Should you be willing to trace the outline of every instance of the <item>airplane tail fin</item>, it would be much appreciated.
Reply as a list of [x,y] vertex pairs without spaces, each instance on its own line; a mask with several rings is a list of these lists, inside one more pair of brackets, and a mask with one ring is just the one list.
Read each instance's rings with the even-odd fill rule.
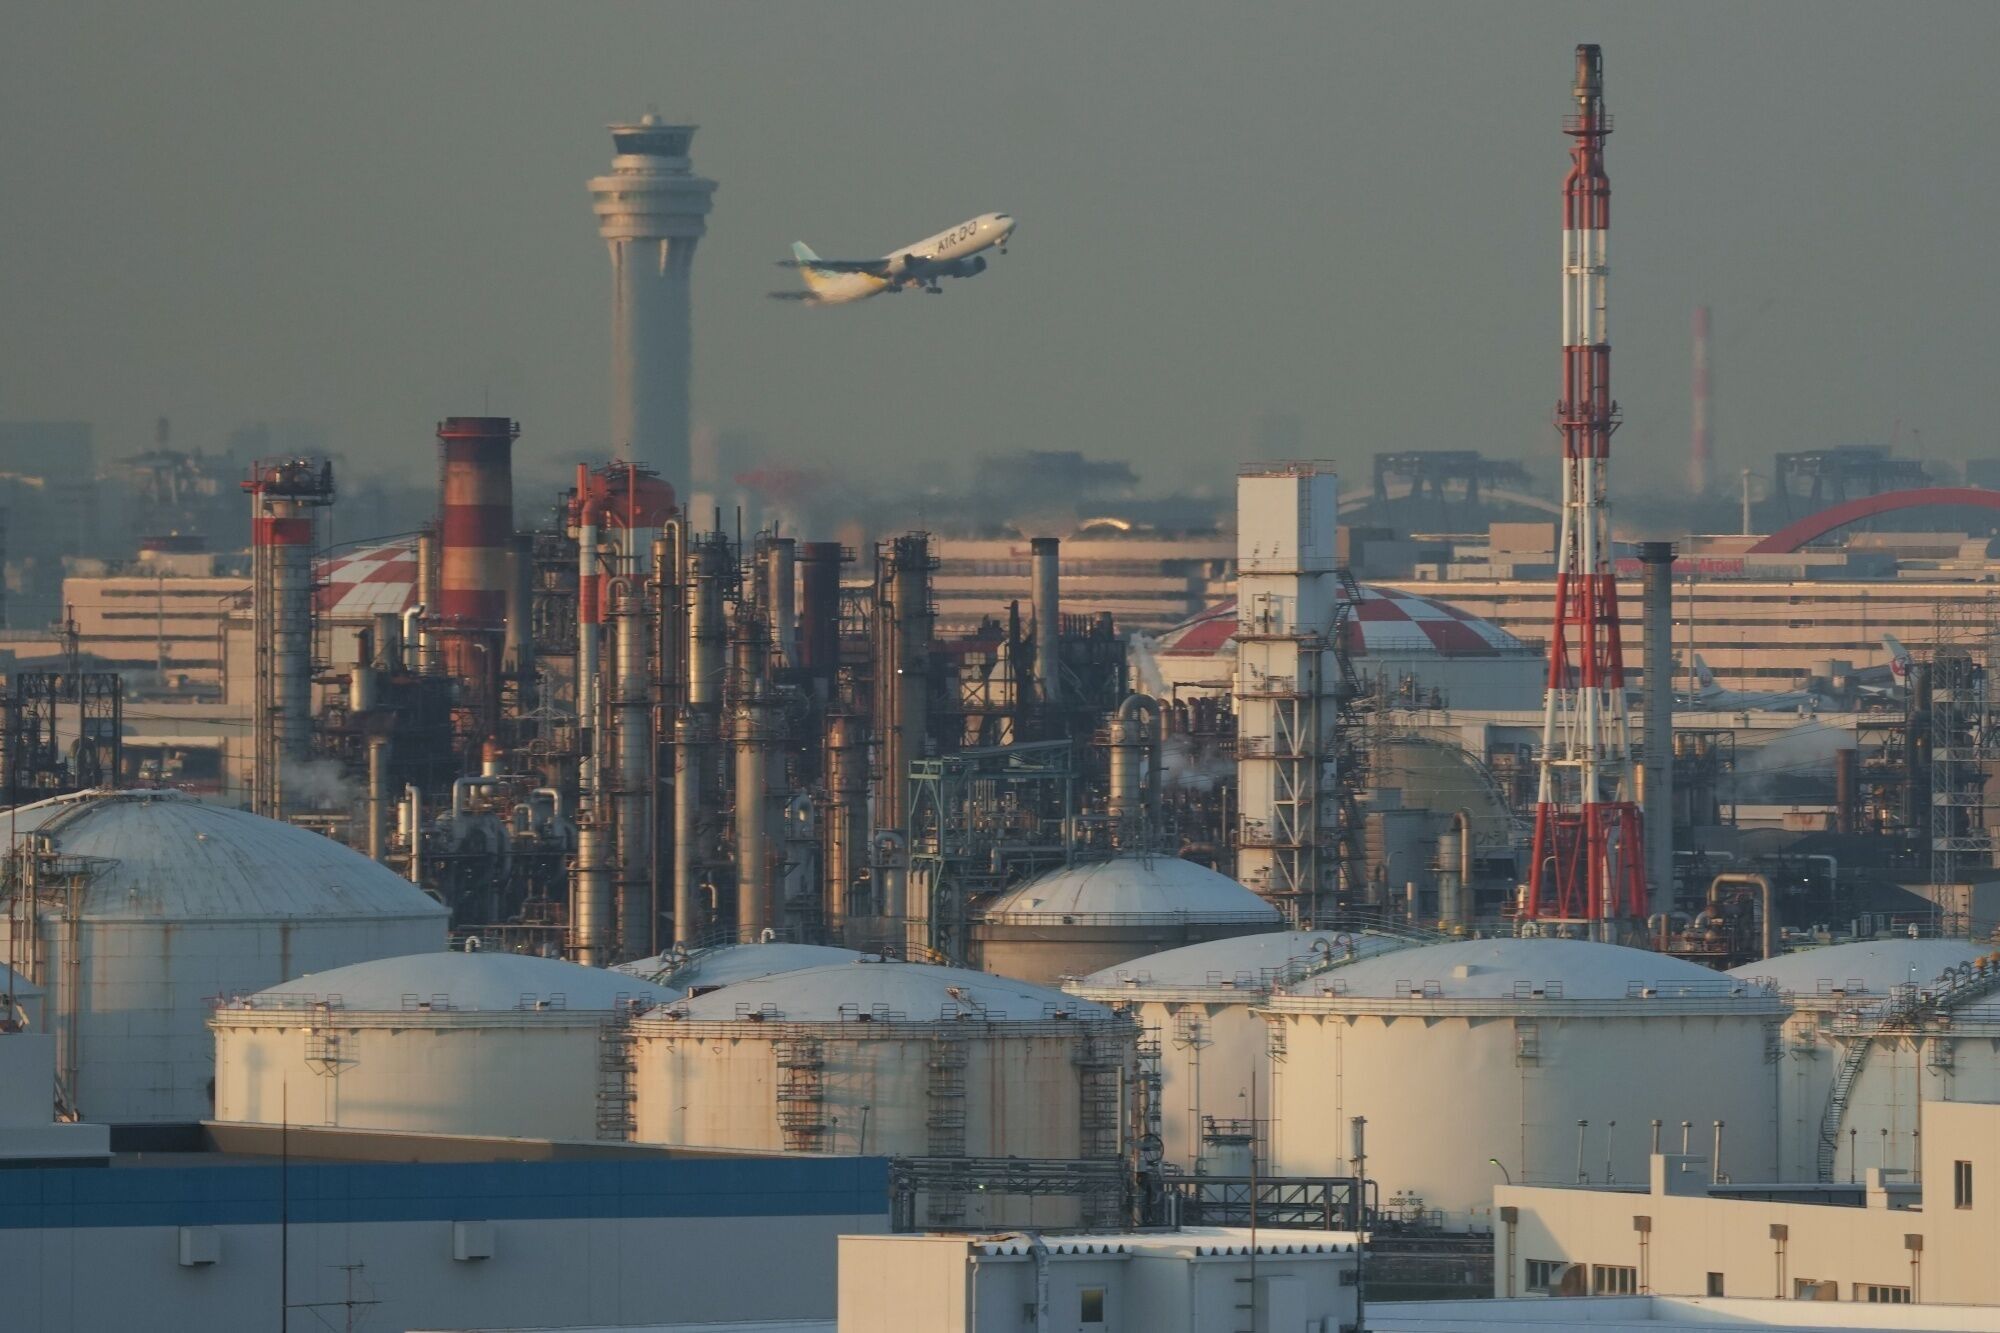
[[1715,691],[1716,684],[1712,671],[1700,655],[1696,654],[1694,659],[1696,678],[1701,693],[1706,694]]
[[813,266],[821,258],[808,246],[802,242],[794,242],[791,247],[792,252],[800,273],[809,290],[817,295],[824,287],[829,275]]
[[1890,654],[1890,668],[1892,677],[1900,680],[1905,676],[1913,660],[1907,649],[1892,635],[1884,634],[1881,641]]

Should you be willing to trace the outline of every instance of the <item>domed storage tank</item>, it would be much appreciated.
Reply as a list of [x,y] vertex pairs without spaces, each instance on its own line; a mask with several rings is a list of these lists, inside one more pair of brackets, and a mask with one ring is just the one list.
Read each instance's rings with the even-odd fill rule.
[[1069,866],[1031,880],[998,896],[978,913],[970,932],[977,961],[988,972],[1044,984],[1087,975],[1132,959],[1197,942],[1281,929],[1284,923],[1279,910],[1244,886],[1204,866],[1168,855],[1126,856]]
[[493,952],[440,952],[357,964],[307,976],[222,1005],[210,1020],[216,1045],[216,1120],[242,1123],[303,1125],[404,1132],[567,1140],[625,1137],[626,1102],[601,1102],[605,1025],[670,998],[667,991],[623,974],[562,961]]
[[[1987,997],[2000,972],[1982,964],[1995,946],[1947,939],[1882,938],[1801,951],[1743,965],[1731,974],[1775,985],[1789,1009],[1778,1079],[1780,1179],[1793,1181],[1862,1179],[1869,1166],[1914,1170],[1920,1144],[1922,1103],[1931,1100],[2000,1101],[2000,1001]],[[1851,1062],[1854,1074],[1847,1093],[1836,1106],[1832,1095],[1839,1072]]]
[[726,945],[686,952],[671,952],[616,965],[612,970],[644,979],[678,997],[701,993],[735,982],[823,966],[832,966],[860,961],[865,955],[858,951],[832,946],[769,941]]
[[1253,1082],[1267,1086],[1270,1067],[1268,1029],[1257,1011],[1275,988],[1293,984],[1383,952],[1410,947],[1415,941],[1381,934],[1322,931],[1276,931],[1205,942],[1139,958],[1064,984],[1068,993],[1131,1012],[1160,1048],[1162,1135],[1165,1160],[1187,1172],[1216,1175],[1248,1174],[1248,1090]]
[[1593,1183],[1643,1183],[1654,1119],[1662,1121],[1662,1151],[1679,1151],[1680,1122],[1693,1121],[1691,1152],[1708,1154],[1717,1120],[1725,1121],[1722,1172],[1739,1181],[1770,1181],[1775,1168],[1775,1039],[1784,1009],[1774,991],[1678,959],[1614,945],[1557,939],[1494,939],[1433,944],[1365,959],[1274,993],[1265,1011],[1272,1027],[1271,1134],[1274,1176],[1352,1174],[1350,1121],[1365,1116],[1365,1175],[1378,1182],[1381,1202],[1453,1229],[1489,1225],[1496,1158],[1516,1183],[1575,1184],[1581,1171]]
[[[692,1148],[952,1158],[1090,1159],[1116,1163],[1123,1138],[1124,1092],[1134,1057],[1136,1025],[1102,1006],[1046,988],[959,969],[899,962],[865,961],[743,981],[644,1014],[632,1023],[637,1141]],[[966,1193],[931,1197],[920,1221],[1064,1225],[1112,1219],[1079,1214],[1076,1199],[1030,1201],[1007,1214],[995,1189],[991,1209]]]
[[172,791],[84,792],[22,807],[7,816],[20,836],[0,893],[11,901],[0,917],[0,956],[16,960],[45,989],[48,1027],[57,1034],[63,1084],[83,1118],[108,1122],[193,1122],[212,1112],[213,1043],[204,1023],[217,997],[251,993],[311,972],[376,958],[444,949],[447,910],[402,877],[319,834]]

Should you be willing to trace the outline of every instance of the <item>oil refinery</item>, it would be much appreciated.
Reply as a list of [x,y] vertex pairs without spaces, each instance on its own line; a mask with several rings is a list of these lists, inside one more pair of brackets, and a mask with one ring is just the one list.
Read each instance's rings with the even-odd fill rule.
[[[1477,131],[1545,176],[1561,207],[1553,446],[1519,462],[1468,449],[1317,445],[1235,454],[1184,495],[1143,498],[1128,464],[1043,445],[983,459],[967,494],[867,495],[719,450],[696,409],[694,252],[723,193],[693,169],[694,124],[654,112],[611,126],[614,161],[587,189],[612,264],[608,434],[585,449],[468,393],[398,435],[437,482],[389,507],[334,448],[180,456],[159,436],[127,473],[59,478],[60,433],[0,430],[1,508],[25,534],[76,487],[134,487],[163,529],[61,554],[57,628],[1,638],[8,852],[0,882],[0,1168],[0,1324],[24,1329],[302,1327],[658,1329],[1406,1329],[1692,1321],[1749,1328],[1770,1300],[1846,1301],[1821,1327],[1868,1327],[1863,1306],[1950,1303],[1939,1327],[2000,1328],[2000,1289],[1979,1260],[2000,1224],[2000,692],[2000,492],[1884,446],[1783,450],[1764,498],[1712,498],[1711,310],[1696,305],[1688,500],[1669,510],[1631,481],[1612,380],[1605,50],[1580,44],[1536,142],[1495,120]],[[50,596],[50,567],[16,540],[7,586]],[[946,303],[884,301],[808,320],[925,316]],[[1899,531],[1910,511],[1941,515],[1946,531]]]

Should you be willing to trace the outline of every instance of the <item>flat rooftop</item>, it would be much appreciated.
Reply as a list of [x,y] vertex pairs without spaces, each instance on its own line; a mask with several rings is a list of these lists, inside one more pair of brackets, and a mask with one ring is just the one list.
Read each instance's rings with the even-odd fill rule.
[[1933,1304],[1898,1305],[1735,1298],[1632,1296],[1622,1297],[1528,1298],[1414,1302],[1369,1302],[1365,1314],[1368,1333],[1485,1333],[1491,1329],[1586,1330],[1590,1333],[1650,1333],[1669,1328],[1827,1330],[1925,1330],[2000,1333],[2000,1307]]

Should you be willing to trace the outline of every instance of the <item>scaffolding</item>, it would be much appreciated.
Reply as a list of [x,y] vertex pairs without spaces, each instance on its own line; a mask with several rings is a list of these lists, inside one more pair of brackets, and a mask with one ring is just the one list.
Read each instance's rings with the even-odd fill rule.
[[115,672],[14,672],[5,702],[4,740],[7,798],[9,805],[86,789],[118,786],[122,767],[122,676]]
[[1930,663],[1931,706],[1930,715],[1931,881],[1935,884],[1960,884],[1971,868],[1993,865],[1993,840],[1988,818],[1994,801],[1986,780],[1996,757],[1993,742],[1996,719],[1983,656],[1954,645],[1940,645]]
[[[966,1088],[967,1046],[964,1031],[946,1027],[934,1030],[929,1047],[926,1118],[928,1155],[935,1159],[963,1158],[966,1154]],[[938,1188],[927,1193],[927,1213],[929,1224],[935,1227],[953,1227],[962,1224],[967,1209],[964,1191]]]
[[775,1043],[774,1054],[780,1078],[776,1094],[778,1122],[787,1152],[825,1152],[830,1124],[825,1106],[825,1043],[819,1038],[801,1036]]
[[1069,861],[1067,822],[1075,807],[1077,776],[1074,749],[1067,740],[965,750],[951,755],[914,760],[909,767],[910,810],[907,831],[911,870],[911,915],[926,924],[929,949],[956,964],[965,958],[968,902]]
[[628,1141],[635,1131],[633,1079],[636,1069],[631,1040],[632,1005],[626,997],[620,996],[612,1013],[599,1027],[598,1084],[596,1098],[596,1136],[600,1141]]

